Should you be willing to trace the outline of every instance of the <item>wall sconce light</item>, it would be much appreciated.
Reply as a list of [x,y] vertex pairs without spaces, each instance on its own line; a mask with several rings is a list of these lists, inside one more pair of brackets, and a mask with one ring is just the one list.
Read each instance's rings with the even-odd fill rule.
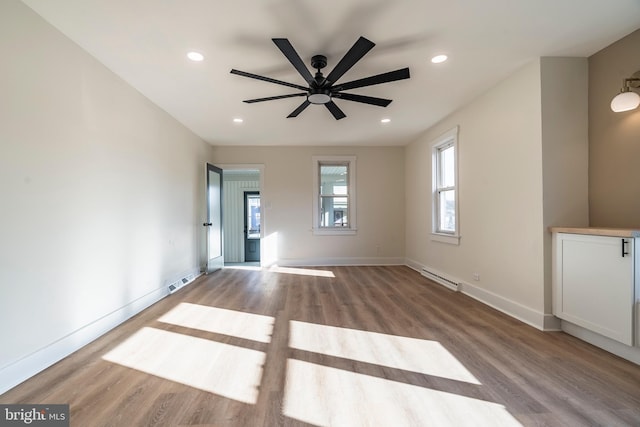
[[616,96],[615,96],[611,102],[611,109],[615,112],[620,112],[632,110],[636,108],[640,105],[640,95],[630,90],[632,88],[640,88],[640,71],[638,71],[629,78],[623,79],[623,86],[620,93]]

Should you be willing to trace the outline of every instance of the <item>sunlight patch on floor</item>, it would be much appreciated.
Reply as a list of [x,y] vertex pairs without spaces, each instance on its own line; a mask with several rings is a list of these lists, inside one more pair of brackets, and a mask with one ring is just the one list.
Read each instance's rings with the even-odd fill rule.
[[474,384],[481,384],[446,348],[436,341],[411,338],[352,329],[295,321],[290,321],[289,346],[296,349],[333,356],[399,369],[411,371]]
[[103,356],[104,360],[225,397],[250,404],[256,404],[262,374],[262,367],[265,361],[265,353],[195,337],[148,327],[144,327],[114,349]]
[[267,316],[226,309],[183,302],[159,318],[158,321],[185,327],[247,339],[266,343],[270,342],[273,331],[274,317]]
[[275,265],[268,269],[268,271],[273,272],[279,273],[300,275],[309,276],[325,277],[332,278],[336,278],[333,272],[329,270],[310,269],[287,267],[282,267]]
[[384,426],[407,426],[422,425],[445,426],[506,426],[513,427],[522,426],[502,405],[449,393],[324,366],[288,358],[283,412],[285,416],[319,426],[355,426],[359,425]]
[[253,265],[243,265],[237,264],[239,265],[226,265],[225,264],[224,269],[244,270],[251,271],[262,271],[262,267]]
[[246,265],[235,265],[231,264],[229,265],[225,265],[224,269],[231,269],[253,271],[266,271],[276,273],[289,274],[320,277],[335,278],[335,276],[333,272],[329,270],[312,269],[292,267],[283,267],[276,265],[269,267],[265,267]]

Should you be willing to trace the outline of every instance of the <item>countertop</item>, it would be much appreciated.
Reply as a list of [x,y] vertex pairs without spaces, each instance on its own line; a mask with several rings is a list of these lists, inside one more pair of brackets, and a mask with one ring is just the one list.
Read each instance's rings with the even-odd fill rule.
[[553,233],[566,233],[573,234],[596,235],[601,236],[624,237],[632,238],[635,237],[640,237],[640,230],[638,229],[615,228],[597,227],[549,227],[549,230]]

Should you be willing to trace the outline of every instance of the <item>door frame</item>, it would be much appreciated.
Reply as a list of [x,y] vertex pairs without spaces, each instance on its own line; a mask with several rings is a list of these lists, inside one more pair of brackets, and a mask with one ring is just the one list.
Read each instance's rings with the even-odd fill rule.
[[[243,190],[243,211],[244,233],[243,243],[244,261],[247,262],[259,262],[261,257],[260,256],[260,247],[258,247],[258,260],[247,261],[247,244],[249,240],[255,240],[255,238],[249,239],[248,234],[248,211],[248,203],[250,196],[258,196],[259,201],[260,205],[260,216],[262,216],[262,198],[260,192],[256,190]],[[257,240],[260,241],[262,232],[261,227],[262,223],[261,220],[259,225],[260,229],[260,236]],[[260,242],[258,242],[258,246],[260,246]]]
[[261,207],[260,230],[260,266],[267,266],[271,263],[276,262],[275,257],[272,261],[268,261],[276,255],[274,254],[268,254],[268,250],[265,246],[265,233],[267,221],[268,207],[265,202],[265,187],[264,182],[265,168],[265,164],[255,164],[245,163],[237,164],[217,163],[214,165],[223,170],[223,177],[226,170],[255,170],[259,171],[259,186],[258,190],[261,197]]
[[[206,257],[205,273],[209,274],[224,267],[224,238],[223,223],[224,219],[223,210],[223,169],[216,166],[210,163],[206,163],[206,191],[205,195],[206,213],[206,218],[203,224],[206,230]],[[211,249],[212,229],[216,224],[213,224],[212,217],[211,206],[212,208],[211,193],[211,186],[210,177],[212,172],[219,175],[219,184],[217,205],[219,209],[219,246],[220,254],[216,257],[211,257],[212,247]]]

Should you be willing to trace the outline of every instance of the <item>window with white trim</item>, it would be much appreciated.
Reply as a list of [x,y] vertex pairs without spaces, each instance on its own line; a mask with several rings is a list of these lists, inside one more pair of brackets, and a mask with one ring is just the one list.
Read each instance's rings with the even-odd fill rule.
[[355,234],[356,228],[356,199],[355,195],[356,163],[356,156],[313,156],[314,183],[313,226],[314,234]]
[[457,143],[458,127],[455,127],[435,140],[432,147],[433,192],[432,197],[433,214],[432,219],[432,239],[443,242],[459,244],[458,178]]

